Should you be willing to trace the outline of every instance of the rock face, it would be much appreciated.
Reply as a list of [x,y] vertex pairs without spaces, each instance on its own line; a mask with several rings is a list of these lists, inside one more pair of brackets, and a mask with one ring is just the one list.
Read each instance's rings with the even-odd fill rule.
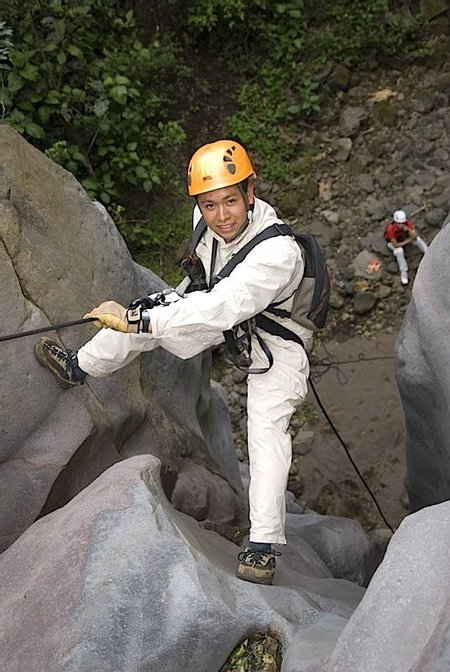
[[158,460],[150,456],[137,456],[114,465],[64,507],[34,523],[0,558],[0,592],[2,599],[0,614],[0,646],[3,672],[104,672],[118,670],[130,672],[213,672],[219,670],[235,646],[250,633],[272,629],[284,640],[284,672],[317,672],[324,665],[340,632],[363,594],[364,590],[351,582],[333,579],[317,565],[307,564],[297,554],[298,568],[280,565],[275,587],[266,587],[244,582],[235,577],[236,546],[170,507],[160,485]]
[[[1,499],[0,533],[5,550],[0,559],[0,647],[4,672],[163,672],[219,670],[236,644],[253,632],[272,630],[283,640],[282,672],[445,672],[450,662],[449,502],[426,508],[404,519],[366,592],[359,584],[366,585],[378,560],[376,549],[356,522],[301,511],[292,501],[288,518],[289,547],[278,562],[274,587],[244,583],[235,577],[237,546],[203,527],[220,529],[235,521],[243,506],[241,479],[232,442],[228,412],[220,386],[209,383],[209,361],[206,355],[183,362],[164,352],[146,353],[116,374],[63,391],[48,372],[38,366],[33,355],[34,338],[0,341],[1,393],[0,419]],[[109,297],[122,303],[163,286],[160,279],[134,263],[108,215],[91,203],[76,180],[6,127],[0,125],[0,269],[3,333],[15,333],[73,319]],[[445,225],[422,260],[397,348],[399,381],[407,424],[408,488],[413,509],[449,499],[448,360],[445,317],[449,313],[447,260],[450,244],[449,227]],[[58,332],[57,336],[67,347],[78,348],[94,330],[85,326]]]
[[397,340],[397,377],[405,415],[407,472],[407,489],[412,511],[450,499],[450,417],[448,403],[450,392],[450,350],[449,327],[450,303],[449,287],[450,283],[450,268],[448,262],[450,251],[450,222],[437,235],[420,265],[413,288],[411,300]]
[[[450,503],[430,507],[406,518],[392,539],[386,555],[366,591],[352,582],[334,578],[307,541],[316,546],[331,520],[314,530],[312,516],[289,514],[301,526],[306,518],[305,542],[299,536],[279,561],[274,587],[246,583],[235,577],[236,546],[218,535],[203,529],[195,520],[173,509],[162,491],[157,458],[143,455],[124,460],[107,470],[66,505],[36,522],[0,557],[0,646],[3,672],[106,672],[116,670],[131,672],[218,672],[235,646],[251,633],[272,630],[283,642],[282,672],[446,672],[450,658],[449,636],[450,574],[448,562],[450,531]],[[343,536],[335,521],[334,537]],[[333,534],[323,546],[330,551]],[[336,553],[327,560],[336,566]]]
[[[147,354],[106,379],[91,379],[80,388],[61,390],[53,376],[37,364],[32,352],[37,336],[0,342],[1,393],[0,418],[0,511],[0,549],[6,548],[40,515],[61,506],[109,466],[126,457],[140,453],[157,455],[172,477],[171,488],[184,458],[195,456],[195,462],[213,470],[234,502],[233,518],[241,507],[240,479],[224,397],[219,385],[210,386],[208,354],[184,362],[162,351]],[[164,287],[162,281],[150,271],[134,263],[123,240],[108,214],[94,206],[75,178],[47,158],[6,125],[0,126],[0,263],[2,335],[12,334],[80,318],[88,309],[111,297],[122,303]],[[74,350],[96,333],[91,324],[48,334]]]
[[324,672],[444,672],[450,668],[450,570],[448,561],[450,550],[450,502],[427,508],[405,519],[391,541],[384,560],[374,576],[365,595],[344,630]]

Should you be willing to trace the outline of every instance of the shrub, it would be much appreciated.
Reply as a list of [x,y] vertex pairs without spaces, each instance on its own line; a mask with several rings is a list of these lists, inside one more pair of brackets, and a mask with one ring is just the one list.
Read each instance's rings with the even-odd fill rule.
[[12,68],[2,79],[4,112],[3,121],[10,124],[78,177],[89,193],[108,205],[112,201],[120,201],[125,190],[133,186],[148,192],[168,175],[167,152],[182,143],[185,136],[182,127],[170,114],[178,78],[177,50],[172,42],[156,32],[146,47],[139,40],[133,12],[123,12],[116,0],[80,0],[75,4],[67,0],[44,0],[26,3],[8,0],[5,13],[7,24],[12,28],[14,45],[8,50]]

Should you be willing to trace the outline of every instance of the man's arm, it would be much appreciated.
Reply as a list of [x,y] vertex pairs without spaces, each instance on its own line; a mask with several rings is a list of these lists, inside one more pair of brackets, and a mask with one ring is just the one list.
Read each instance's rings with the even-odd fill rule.
[[181,339],[185,336],[191,339],[194,333],[202,343],[215,341],[218,333],[225,331],[265,310],[270,303],[279,298],[283,290],[288,287],[294,291],[302,278],[304,267],[300,249],[294,239],[282,236],[262,242],[254,248],[229,276],[217,283],[210,292],[194,292],[176,302],[147,310],[140,305],[135,309],[127,309],[112,301],[106,302],[88,313],[85,317],[97,317],[99,325],[125,332],[144,333],[152,334],[157,338],[169,337]]
[[397,224],[396,226],[402,230],[407,236],[404,241],[399,241],[396,239],[395,228],[388,232],[388,242],[392,244],[396,248],[403,247],[407,245],[416,239],[417,235],[415,232],[414,224],[413,226],[409,221],[408,224],[402,225]]
[[300,249],[294,239],[282,236],[259,243],[232,272],[229,276],[218,282],[209,293],[194,292],[176,304],[170,306],[153,308],[150,312],[153,333],[155,337],[176,336],[182,337],[183,333],[192,334],[193,329],[202,339],[204,334],[223,332],[263,311],[270,303],[279,298],[282,290],[292,285],[292,292],[296,289],[303,275],[303,264]]

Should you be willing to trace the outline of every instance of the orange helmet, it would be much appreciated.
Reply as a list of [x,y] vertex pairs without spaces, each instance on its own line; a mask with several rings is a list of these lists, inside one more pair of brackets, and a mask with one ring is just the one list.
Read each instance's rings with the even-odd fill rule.
[[221,140],[202,146],[195,152],[190,161],[187,172],[188,182],[188,192],[191,197],[210,191],[237,184],[254,174],[254,170],[246,151],[240,144],[232,140]]

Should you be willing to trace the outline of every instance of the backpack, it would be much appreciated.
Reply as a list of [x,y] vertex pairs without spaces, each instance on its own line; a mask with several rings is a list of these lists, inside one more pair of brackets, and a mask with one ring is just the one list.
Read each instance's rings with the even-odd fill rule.
[[[279,317],[287,317],[309,330],[316,331],[323,328],[326,321],[329,303],[330,289],[330,282],[328,272],[321,249],[315,237],[310,234],[295,234],[287,224],[275,224],[268,227],[259,233],[244,246],[231,258],[220,272],[213,275],[210,281],[210,288],[229,275],[236,266],[243,261],[249,252],[258,244],[264,240],[281,235],[288,235],[294,238],[301,249],[305,265],[304,274],[300,283],[293,296],[293,303],[291,312],[278,308],[285,300],[271,304],[264,311]],[[202,217],[195,228],[192,240],[192,253],[183,263],[184,270],[194,278],[194,285],[190,291],[201,288],[207,288],[203,266],[195,255],[195,250],[206,230],[207,226]],[[301,343],[301,339],[295,334],[273,320],[263,315],[258,315],[255,323],[267,331]],[[213,257],[215,256],[214,245],[218,241],[213,241]]]

